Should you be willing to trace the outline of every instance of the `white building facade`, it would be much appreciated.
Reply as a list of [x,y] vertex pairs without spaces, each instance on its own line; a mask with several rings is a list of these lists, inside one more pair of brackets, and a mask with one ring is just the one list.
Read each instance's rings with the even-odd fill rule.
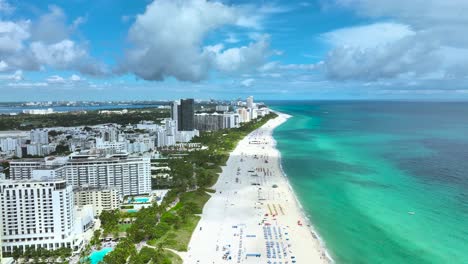
[[92,205],[94,215],[99,216],[102,211],[106,210],[111,211],[119,208],[121,203],[122,199],[119,188],[115,187],[96,188],[90,187],[88,188],[78,188],[74,190],[75,200],[75,205],[80,207],[88,205]]
[[72,187],[67,185],[66,181],[62,179],[53,179],[44,181],[36,180],[16,181],[6,180],[0,182],[0,204],[2,233],[1,236],[3,252],[11,253],[17,248],[23,252],[28,246],[36,249],[41,248],[52,250],[64,247],[75,249],[83,242],[79,239],[75,239],[74,226],[75,223],[73,201],[74,200]]

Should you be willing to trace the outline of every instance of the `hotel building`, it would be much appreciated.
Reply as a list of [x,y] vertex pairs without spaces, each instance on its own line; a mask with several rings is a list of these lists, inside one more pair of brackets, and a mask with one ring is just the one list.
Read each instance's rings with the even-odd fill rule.
[[23,251],[28,247],[52,250],[64,247],[75,249],[83,242],[79,239],[74,239],[74,226],[75,222],[72,187],[67,185],[66,181],[62,179],[54,179],[42,180],[32,179],[15,181],[9,180],[0,181],[0,191],[1,231],[2,251],[5,253],[11,253],[16,249]]

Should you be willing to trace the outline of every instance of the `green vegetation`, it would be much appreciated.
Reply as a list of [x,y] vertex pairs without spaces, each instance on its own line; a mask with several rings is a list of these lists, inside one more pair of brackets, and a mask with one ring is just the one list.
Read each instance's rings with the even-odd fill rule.
[[119,229],[119,220],[121,216],[121,215],[118,209],[117,209],[113,211],[102,211],[99,217],[99,218],[101,222],[101,227],[103,230],[103,235],[106,236],[109,234],[114,234],[118,233]]
[[156,248],[156,249],[148,247],[143,247],[138,254],[134,256],[130,259],[130,263],[135,264],[157,263],[160,264],[182,264],[182,260],[179,256],[167,250],[165,250],[161,247]]
[[9,166],[9,162],[7,161],[3,161],[1,164],[1,165],[3,169],[3,173],[5,174],[6,178],[9,178],[10,173]]
[[[104,258],[104,263],[149,263],[181,263],[181,259],[162,248],[167,248],[179,251],[186,251],[193,232],[199,222],[203,207],[215,190],[209,188],[217,181],[218,175],[221,171],[221,166],[225,165],[230,153],[242,138],[265,123],[270,119],[276,117],[276,114],[271,114],[263,118],[246,124],[239,128],[208,133],[204,133],[199,137],[195,138],[193,142],[199,142],[208,147],[208,149],[181,153],[168,152],[164,154],[186,154],[183,158],[169,159],[166,164],[171,170],[171,175],[173,179],[171,183],[171,189],[166,195],[160,206],[155,203],[147,208],[143,208],[132,215],[135,220],[132,224],[125,226],[118,224],[118,219],[128,217],[117,211],[101,214],[100,218],[104,230],[103,234],[126,230],[127,237],[119,243],[117,247]],[[145,247],[137,254],[134,244],[144,241],[156,248]]]
[[122,239],[113,251],[105,256],[103,260],[103,263],[110,264],[126,264],[129,258],[132,259],[136,256],[138,255],[136,248],[136,247],[133,242],[126,238],[127,239]]
[[203,188],[196,191],[186,192],[181,194],[179,203],[170,210],[162,215],[161,219],[161,223],[166,223],[171,228],[165,232],[162,236],[158,236],[153,239],[149,243],[153,245],[159,245],[163,244],[165,247],[180,251],[186,251],[192,234],[200,219],[201,218],[195,214],[201,214],[203,207],[210,197]]
[[7,254],[4,254],[5,257],[12,257],[16,261],[21,258],[27,262],[40,263],[44,262],[51,263],[68,263],[67,259],[71,256],[72,250],[69,248],[60,248],[56,250],[48,250],[43,248],[35,249],[31,247],[26,247],[23,253],[19,248],[15,249],[11,255]]
[[46,115],[38,115],[20,114],[12,116],[8,115],[3,115],[0,119],[0,130],[28,130],[38,128],[61,126],[68,127],[73,126],[94,125],[108,123],[115,123],[125,125],[130,123],[134,124],[144,120],[159,122],[163,118],[167,118],[170,114],[168,109],[147,108],[143,109],[133,109],[124,114],[99,114],[99,111],[73,112],[61,113],[57,113]]
[[132,224],[119,224],[118,227],[119,232],[126,232],[127,230],[131,225]]

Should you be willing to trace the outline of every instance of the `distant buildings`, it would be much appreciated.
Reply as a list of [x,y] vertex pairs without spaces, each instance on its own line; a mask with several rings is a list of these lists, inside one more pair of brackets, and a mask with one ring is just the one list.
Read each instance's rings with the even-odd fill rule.
[[217,105],[216,107],[216,111],[219,112],[225,112],[229,111],[229,106],[227,105]]
[[74,211],[72,186],[67,185],[66,181],[62,179],[52,179],[42,180],[32,179],[34,180],[20,181],[5,180],[0,182],[0,203],[2,234],[1,232],[2,248],[3,252],[12,253],[16,248],[23,252],[28,246],[37,249],[41,248],[52,250],[65,247],[73,249],[77,249],[83,241],[79,237],[75,237],[75,234],[82,232],[80,225],[76,225]]
[[30,135],[30,137],[31,143],[44,144],[48,144],[49,142],[48,136],[48,132],[47,130],[39,129],[34,129],[36,130],[31,130]]
[[192,99],[181,99],[180,104],[178,107],[177,112],[178,116],[177,121],[178,127],[178,131],[193,131],[194,129],[194,100]]
[[49,109],[24,109],[23,112],[22,110],[23,114],[41,115],[45,115],[54,113],[54,110],[51,108],[47,108]]

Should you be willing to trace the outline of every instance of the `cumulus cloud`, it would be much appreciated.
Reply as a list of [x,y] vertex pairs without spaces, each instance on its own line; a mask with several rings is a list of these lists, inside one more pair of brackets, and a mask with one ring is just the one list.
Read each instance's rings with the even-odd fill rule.
[[49,11],[41,16],[35,21],[30,20],[8,21],[0,20],[0,56],[3,63],[8,66],[8,70],[18,70],[35,71],[44,69],[48,67],[63,70],[76,70],[85,74],[96,75],[106,74],[107,70],[104,64],[98,62],[89,55],[85,46],[78,43],[71,38],[71,34],[79,24],[84,22],[83,18],[77,18],[70,27],[66,22],[66,16],[62,9],[56,6],[50,6]]
[[452,1],[438,0],[425,1],[381,0],[336,0],[336,3],[340,6],[352,9],[358,14],[366,17],[392,19],[394,22],[384,22],[361,26],[340,29],[326,33],[321,36],[332,48],[327,57],[324,64],[328,78],[339,80],[363,80],[374,81],[382,79],[403,78],[435,79],[462,78],[468,77],[468,38],[465,32],[468,25],[468,18],[460,14],[468,11],[468,2],[456,0]]
[[451,24],[463,24],[468,23],[468,16],[465,15],[468,13],[468,1],[464,0],[413,0],[409,1],[403,0],[336,0],[336,3],[341,6],[352,9],[362,16],[378,18],[385,17],[391,17],[408,24],[425,28],[429,25],[450,23]]
[[167,0],[156,0],[148,5],[145,12],[137,16],[129,31],[129,40],[133,47],[127,51],[125,60],[120,67],[120,71],[131,72],[146,80],[161,80],[171,77],[184,81],[199,81],[207,77],[210,71],[217,70],[231,72],[252,67],[265,57],[268,49],[268,42],[267,37],[246,46],[224,49],[223,45],[204,46],[203,41],[208,33],[221,27],[227,25],[246,27],[256,27],[256,21],[251,21],[245,13],[246,8],[238,8],[226,5],[220,2],[201,0],[177,1]]
[[249,43],[249,45],[240,47],[225,49],[221,43],[213,48],[209,47],[205,48],[205,54],[209,55],[213,60],[215,68],[221,71],[228,72],[233,72],[247,70],[251,69],[256,66],[261,65],[266,59],[269,55],[269,36],[265,36],[256,42]]
[[29,34],[30,26],[30,21],[20,21],[16,22],[8,21],[0,21],[0,55],[4,56],[9,53],[16,52],[24,48],[24,41],[30,37],[30,32]]

